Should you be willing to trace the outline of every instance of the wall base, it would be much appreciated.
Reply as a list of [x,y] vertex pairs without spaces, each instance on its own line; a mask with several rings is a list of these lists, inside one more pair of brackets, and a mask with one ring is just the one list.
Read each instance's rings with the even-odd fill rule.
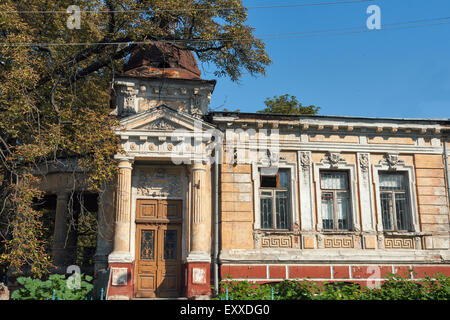
[[109,269],[110,273],[106,300],[128,300],[133,298],[134,290],[133,284],[134,282],[134,263],[109,263]]
[[417,264],[413,265],[409,264],[388,264],[384,265],[374,264],[323,264],[317,265],[307,264],[288,264],[222,264],[220,270],[221,279],[223,280],[229,277],[234,280],[245,280],[259,283],[278,282],[287,279],[295,280],[296,279],[322,282],[329,281],[336,281],[353,282],[358,283],[363,286],[368,286],[381,284],[385,279],[384,277],[391,273],[412,279],[420,279],[427,275],[432,276],[442,272],[445,276],[450,276],[450,264],[438,264],[434,265],[426,264],[421,265]]
[[189,298],[208,295],[208,297],[211,293],[210,274],[210,262],[186,262],[186,271],[187,275],[186,282],[186,296]]

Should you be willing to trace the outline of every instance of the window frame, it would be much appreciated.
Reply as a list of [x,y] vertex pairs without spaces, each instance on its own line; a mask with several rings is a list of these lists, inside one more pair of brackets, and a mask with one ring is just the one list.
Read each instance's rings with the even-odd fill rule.
[[[313,163],[314,177],[313,179],[315,187],[315,199],[321,201],[316,201],[316,208],[317,218],[316,227],[318,232],[331,233],[352,233],[361,231],[359,215],[358,197],[357,180],[356,175],[357,171],[356,167],[356,163],[348,163],[343,159],[334,165],[325,157],[319,162]],[[350,191],[349,198],[350,211],[349,220],[349,228],[346,230],[335,230],[323,229],[322,212],[320,174],[320,170],[342,171],[344,170],[348,172],[349,185],[348,186]]]
[[[322,229],[325,231],[337,231],[335,232],[344,231],[351,231],[351,217],[352,213],[351,206],[351,191],[350,180],[349,178],[350,174],[349,170],[342,170],[324,169],[320,169],[319,172],[319,179],[321,195],[320,201],[323,202],[323,197],[325,193],[331,193],[333,202],[333,229],[324,228],[323,223],[324,220],[322,215]],[[343,171],[346,175],[347,189],[322,189],[322,173],[343,173]],[[345,193],[347,194],[346,198],[348,199],[349,209],[347,213],[347,228],[343,229],[339,229],[338,212],[337,208],[338,208],[338,193]],[[323,210],[323,207],[320,208]]]
[[289,229],[263,229],[262,226],[261,216],[260,199],[260,168],[267,168],[267,164],[260,162],[252,162],[253,198],[254,196],[254,231],[259,230],[265,232],[277,231],[278,232],[289,232],[293,231],[295,225],[299,225],[298,208],[298,199],[297,177],[298,173],[296,164],[284,160],[280,160],[277,166],[280,169],[289,169],[290,178],[289,185],[289,214],[288,212],[289,220]]
[[373,178],[376,204],[377,218],[377,231],[382,232],[399,232],[397,231],[387,230],[383,229],[382,216],[380,182],[379,173],[386,172],[405,172],[408,182],[407,197],[409,201],[409,208],[410,216],[409,220],[410,228],[410,233],[419,233],[420,231],[418,212],[418,207],[416,193],[416,187],[414,167],[406,164],[402,161],[398,162],[395,167],[391,167],[385,160],[381,160],[378,164],[372,164],[373,172]]
[[[408,194],[409,185],[408,180],[408,176],[406,172],[402,171],[398,172],[381,171],[378,173],[378,177],[384,174],[390,175],[396,174],[400,174],[404,175],[407,181],[403,189],[399,190],[381,190],[379,185],[380,201],[384,200],[382,198],[383,194],[389,194],[389,221],[391,225],[391,229],[384,229],[384,221],[382,221],[384,231],[401,232],[412,232],[411,219],[411,208],[410,200]],[[406,208],[405,212],[406,216],[405,218],[407,229],[399,229],[398,226],[397,214],[396,195],[401,193],[405,198]],[[383,220],[383,206],[381,201],[382,217]]]
[[[262,175],[259,168],[260,181],[259,194],[260,202],[264,198],[272,199],[272,228],[263,228],[262,210],[260,211],[261,223],[261,230],[276,231],[287,231],[293,228],[292,226],[290,214],[289,214],[291,210],[290,205],[291,191],[290,185],[286,188],[280,188],[280,170],[285,170],[289,172],[289,179],[291,174],[289,169],[283,168],[278,168],[276,176],[276,187],[261,187],[261,182],[264,176],[273,176],[271,175]],[[287,211],[288,211],[286,215],[287,219],[287,228],[279,228],[277,224],[277,192],[287,192]],[[269,192],[272,194],[269,196],[261,194],[264,192]]]

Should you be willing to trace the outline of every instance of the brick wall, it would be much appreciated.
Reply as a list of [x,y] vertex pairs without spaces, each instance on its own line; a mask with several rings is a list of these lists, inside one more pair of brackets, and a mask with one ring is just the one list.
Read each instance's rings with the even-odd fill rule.
[[[235,265],[222,265],[220,273],[222,280],[229,276],[234,280],[244,280],[253,281],[259,283],[276,282],[288,279],[292,279],[318,281],[335,281],[356,282],[362,285],[366,285],[370,282],[374,283],[383,281],[387,275],[391,273],[412,279],[420,279],[427,275],[435,275],[442,272],[445,276],[450,276],[450,265],[418,265],[404,264],[368,265],[355,265],[347,264],[343,265],[335,264],[301,265],[260,264],[251,265],[233,264]],[[410,270],[414,271],[411,274]]]

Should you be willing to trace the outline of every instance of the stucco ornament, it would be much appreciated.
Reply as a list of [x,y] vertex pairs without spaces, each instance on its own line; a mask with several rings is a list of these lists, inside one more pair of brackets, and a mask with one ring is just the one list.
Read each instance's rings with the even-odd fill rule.
[[387,165],[389,168],[389,170],[395,171],[396,170],[398,165],[404,165],[404,161],[399,159],[399,155],[397,154],[387,153],[389,154],[385,154],[384,159],[383,161],[382,159],[383,164]]
[[342,158],[340,153],[338,152],[328,152],[326,156],[322,161],[323,163],[327,163],[329,164],[331,168],[338,168],[340,164],[345,164],[346,162],[347,161],[343,158]]
[[387,154],[386,156],[386,160],[390,168],[395,169],[395,168],[399,161],[398,156],[399,155]]
[[360,167],[362,172],[367,172],[369,168],[369,155],[367,154],[361,154],[359,161]]
[[302,152],[301,154],[301,158],[300,160],[302,168],[306,169],[310,167],[311,163],[311,159],[309,153],[307,152]]
[[159,119],[147,125],[147,129],[150,130],[156,130],[171,131],[176,129],[176,128],[173,124],[168,121],[164,119]]
[[136,176],[136,180],[135,185],[137,192],[138,197],[139,196],[166,197],[177,197],[182,196],[182,189],[181,182],[178,175],[174,174],[168,174],[164,169],[157,169],[159,170],[140,171]]

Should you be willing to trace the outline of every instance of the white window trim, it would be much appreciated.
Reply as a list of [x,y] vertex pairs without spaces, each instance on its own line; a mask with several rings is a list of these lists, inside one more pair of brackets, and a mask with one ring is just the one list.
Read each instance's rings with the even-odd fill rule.
[[[382,220],[381,203],[380,194],[379,171],[402,172],[406,172],[408,179],[408,189],[409,203],[412,232],[420,232],[420,228],[419,223],[418,210],[417,199],[415,189],[416,191],[416,184],[415,180],[414,167],[406,165],[402,160],[398,160],[394,165],[390,164],[385,160],[381,160],[378,165],[373,164],[373,176],[375,188],[375,192],[378,224],[377,222],[377,230],[380,232],[384,231],[383,228]],[[392,230],[385,230],[389,232]]]
[[[341,158],[339,153],[333,153],[321,160],[321,162],[313,164],[314,170],[314,176],[317,210],[317,231],[324,231],[322,219],[322,208],[321,199],[322,193],[320,183],[320,170],[324,170],[349,171],[349,183],[351,204],[350,221],[349,225],[352,232],[360,232],[359,214],[358,210],[357,193],[356,164],[350,164],[345,161],[345,159]],[[337,157],[337,161],[331,161],[328,159],[334,156]]]
[[[295,163],[289,163],[285,161],[281,160],[278,163],[278,169],[290,169],[290,194],[289,196],[291,201],[290,204],[291,207],[290,210],[291,225],[289,230],[292,231],[295,224],[299,225],[298,216],[298,211],[297,200],[298,196],[297,183],[297,172]],[[252,178],[253,182],[254,204],[255,209],[254,212],[254,230],[259,230],[266,231],[261,228],[260,198],[259,192],[260,186],[259,168],[267,168],[267,164],[264,164],[260,162],[252,162]]]

